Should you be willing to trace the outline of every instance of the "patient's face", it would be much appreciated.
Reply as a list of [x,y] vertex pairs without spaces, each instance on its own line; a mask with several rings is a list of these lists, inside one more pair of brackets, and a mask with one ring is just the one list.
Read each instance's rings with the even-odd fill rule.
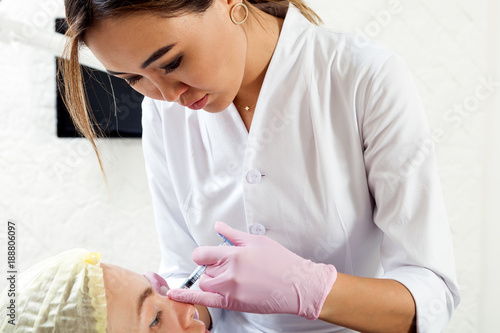
[[115,265],[101,263],[106,291],[108,326],[108,332],[135,332],[162,332],[175,333],[180,332],[207,333],[204,323],[194,318],[195,310],[194,305],[175,302],[164,296],[158,294],[144,276]]

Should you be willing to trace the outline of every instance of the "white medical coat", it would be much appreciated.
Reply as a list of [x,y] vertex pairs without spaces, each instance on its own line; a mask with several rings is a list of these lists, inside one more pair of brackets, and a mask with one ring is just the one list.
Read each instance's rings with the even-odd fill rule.
[[[233,104],[217,114],[191,110],[175,103],[145,99],[143,103],[143,147],[162,253],[160,272],[175,287],[193,271],[192,250],[199,245],[217,245],[221,241],[214,231],[214,223],[220,219],[237,229],[268,236],[304,258],[334,265],[339,272],[360,276],[396,279],[405,285],[413,295],[417,306],[417,326],[419,332],[441,332],[459,301],[450,233],[433,155],[433,145],[422,105],[408,69],[402,60],[391,51],[343,33],[316,26],[307,21],[294,6],[290,6],[258,99],[249,133]],[[215,332],[331,332],[350,331],[319,320],[311,321],[292,315],[257,315],[210,309]]]

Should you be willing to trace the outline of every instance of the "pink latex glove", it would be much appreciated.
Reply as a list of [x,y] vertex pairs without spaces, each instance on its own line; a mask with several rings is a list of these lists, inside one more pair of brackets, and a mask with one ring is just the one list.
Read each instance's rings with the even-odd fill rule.
[[[143,274],[157,293],[163,296],[165,296],[170,288],[169,288],[168,284],[161,276],[154,272],[149,271]],[[195,312],[193,318],[198,320],[199,318],[199,313],[195,307]]]
[[199,286],[203,291],[180,289],[170,289],[166,296],[177,301],[236,311],[266,314],[275,313],[295,314],[311,320],[318,318],[324,302],[338,276],[335,266],[314,263],[293,253],[275,241],[265,236],[252,235],[233,229],[223,222],[216,222],[215,229],[235,245],[231,247],[216,247],[208,246],[196,248],[193,254],[193,260],[199,265],[208,265],[206,272],[199,280]]

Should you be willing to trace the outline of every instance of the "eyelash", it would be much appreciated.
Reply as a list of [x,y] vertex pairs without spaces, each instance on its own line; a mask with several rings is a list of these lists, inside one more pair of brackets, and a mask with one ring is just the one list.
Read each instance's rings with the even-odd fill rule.
[[155,318],[152,323],[151,323],[149,327],[151,328],[158,325],[160,323],[162,314],[162,311],[158,311]]
[[[180,55],[171,63],[161,68],[165,71],[166,75],[171,73],[180,66],[183,57],[184,56]],[[142,77],[141,76],[138,76],[134,77],[125,79],[126,82],[131,86],[135,85]]]

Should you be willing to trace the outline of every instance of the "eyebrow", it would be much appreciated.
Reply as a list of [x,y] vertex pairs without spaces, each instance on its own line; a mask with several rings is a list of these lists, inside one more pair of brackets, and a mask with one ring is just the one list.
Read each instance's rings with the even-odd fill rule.
[[[175,47],[177,43],[174,43],[163,47],[152,53],[148,59],[142,63],[141,68],[143,69],[147,67],[152,63],[160,58],[167,53],[174,47]],[[117,72],[110,70],[106,70],[109,74],[114,75],[124,75],[129,73]]]
[[173,43],[173,44],[168,45],[161,48],[156,51],[145,61],[143,63],[141,66],[142,70],[143,69],[147,67],[152,63],[160,58],[165,54],[169,52],[177,43]]
[[141,313],[143,305],[146,299],[153,294],[153,288],[151,287],[147,288],[146,288],[139,297],[138,300],[138,304],[137,311],[139,317]]
[[111,70],[106,70],[109,74],[114,75],[123,75],[128,73],[119,72],[116,72]]

